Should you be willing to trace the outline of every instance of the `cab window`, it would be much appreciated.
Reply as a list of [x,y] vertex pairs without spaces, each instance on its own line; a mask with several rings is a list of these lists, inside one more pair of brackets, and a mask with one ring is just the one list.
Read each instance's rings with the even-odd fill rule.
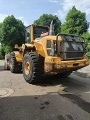
[[25,33],[25,41],[26,43],[30,43],[31,39],[30,41],[30,26],[26,28]]
[[48,27],[36,26],[34,28],[34,38],[38,38],[41,37],[42,32],[43,33],[47,33],[48,31]]

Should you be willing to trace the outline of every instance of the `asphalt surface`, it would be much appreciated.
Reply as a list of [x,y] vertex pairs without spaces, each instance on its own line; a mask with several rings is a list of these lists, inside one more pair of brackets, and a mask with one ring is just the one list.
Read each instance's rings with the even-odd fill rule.
[[9,71],[4,70],[3,67],[4,62],[2,61],[0,61],[0,120],[90,120],[90,65],[84,68],[72,73],[68,78],[57,78],[56,76],[50,75],[45,76],[39,84],[34,85],[27,83],[26,82],[23,77],[22,73],[20,74],[14,74]]

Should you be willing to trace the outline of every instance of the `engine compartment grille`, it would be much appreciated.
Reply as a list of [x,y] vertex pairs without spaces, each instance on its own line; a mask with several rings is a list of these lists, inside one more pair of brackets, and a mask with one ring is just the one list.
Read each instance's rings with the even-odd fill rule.
[[65,36],[64,34],[62,37],[62,41],[61,41],[59,45],[58,43],[58,52],[61,57],[65,60],[70,59],[78,59],[82,58],[85,52],[85,48],[84,44],[83,39],[77,36],[73,36],[69,35],[71,36],[67,35]]

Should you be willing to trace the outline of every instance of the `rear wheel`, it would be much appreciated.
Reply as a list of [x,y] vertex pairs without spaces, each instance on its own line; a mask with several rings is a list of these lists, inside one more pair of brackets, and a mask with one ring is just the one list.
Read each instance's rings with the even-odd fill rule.
[[15,53],[12,52],[10,55],[9,63],[10,69],[10,70],[12,73],[16,73],[21,72],[22,66],[22,64],[16,61]]
[[10,54],[6,54],[5,57],[4,68],[5,70],[9,70],[10,69],[9,64],[9,62]]
[[40,80],[43,73],[43,71],[41,67],[43,66],[39,64],[41,63],[40,62],[39,55],[35,52],[29,52],[31,53],[26,53],[23,59],[23,61],[22,66],[24,67],[22,67],[24,79],[28,82],[31,83],[35,83]]
[[9,70],[10,68],[8,64],[8,63],[5,62],[4,64],[4,68],[5,70]]

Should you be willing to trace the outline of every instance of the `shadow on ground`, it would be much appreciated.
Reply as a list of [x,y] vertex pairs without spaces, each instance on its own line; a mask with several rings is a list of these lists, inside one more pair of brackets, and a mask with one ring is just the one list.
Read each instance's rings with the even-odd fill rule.
[[76,94],[80,94],[81,93],[90,91],[90,82],[87,83],[87,80],[83,78],[83,79],[82,81],[82,77],[77,77],[79,76],[75,73],[72,73],[69,77],[61,78],[63,77],[60,78],[55,75],[45,75],[41,81],[34,85],[39,86],[43,86],[41,87],[45,86],[43,87],[54,86],[59,85],[63,87],[64,88],[63,91],[72,93]]
[[[85,120],[85,117],[89,120],[90,116],[90,103],[89,103],[85,101],[81,98],[76,96],[68,95],[56,95],[52,93],[49,93],[45,95],[31,96],[17,96],[4,98],[0,99],[0,119],[3,120],[68,120]],[[82,110],[84,110],[85,114],[82,113]],[[65,99],[66,96],[68,100]],[[78,110],[78,114],[77,112]]]
[[[88,78],[90,78],[90,75],[89,77],[88,74],[82,74],[84,73],[79,72],[75,71],[77,72],[73,72],[69,77],[63,78],[62,77],[58,77],[55,75],[53,75],[47,74],[43,76],[42,80],[41,80],[37,83],[33,85],[44,87],[42,86],[46,87],[53,86],[55,86],[59,85],[63,87],[64,87],[63,91],[72,93],[77,94],[79,94],[83,92],[87,92],[90,91],[90,81],[88,84],[86,79],[87,77],[88,76]],[[16,72],[16,75],[12,73],[11,73],[13,78],[14,75],[15,82],[16,80],[18,84],[21,84],[23,77],[22,73],[17,74]],[[0,66],[0,71],[4,71],[5,71],[5,74],[6,74],[6,71],[4,69],[4,67],[2,66]],[[17,80],[19,79],[19,76],[21,80]],[[84,79],[82,82],[82,78]],[[84,75],[84,78],[83,76]]]
[[[64,93],[65,94],[61,94],[62,91],[52,92],[47,92],[46,94],[42,95],[29,95],[25,94],[25,96],[10,96],[5,98],[1,98],[0,101],[0,120],[87,120],[85,119],[89,120],[90,118],[90,102],[85,101],[80,95],[80,91],[81,93],[85,92],[90,91],[90,81],[88,84],[85,77],[85,81],[83,77],[82,77],[77,77],[79,76],[75,73],[72,73],[69,77],[65,78],[58,78],[57,76],[53,75],[47,75],[42,79],[43,80],[34,86],[34,87],[38,87],[39,86],[47,90],[47,87],[52,86],[52,89],[58,85],[60,87],[64,87],[63,91]],[[23,92],[23,86],[24,88],[24,92],[27,92],[27,89],[30,89],[29,86],[30,88],[29,84],[22,83],[22,75],[20,74],[14,75],[16,74],[11,73],[14,78],[11,82],[13,83],[15,88],[15,83],[16,81],[17,83],[16,85],[21,84],[22,84],[22,88],[21,92]],[[2,71],[5,69],[1,68],[4,66],[0,66],[0,71]],[[83,82],[82,79],[82,78],[83,78]],[[16,79],[15,77],[16,75]],[[4,84],[4,81],[3,82]]]

